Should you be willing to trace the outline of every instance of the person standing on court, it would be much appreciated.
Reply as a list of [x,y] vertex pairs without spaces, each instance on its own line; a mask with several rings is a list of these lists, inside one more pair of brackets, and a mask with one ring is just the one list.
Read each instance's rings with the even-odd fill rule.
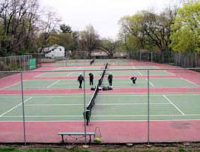
[[131,79],[133,84],[135,84],[137,79],[137,77],[133,76],[129,79]]
[[77,80],[79,81],[79,88],[82,88],[82,83],[84,80],[84,78],[80,72],[80,75],[79,75]]
[[90,61],[90,65],[92,65],[93,64],[95,60],[93,59]]
[[90,85],[93,85],[94,75],[91,73],[89,73],[89,81]]
[[111,74],[109,74],[108,77],[108,81],[110,86],[112,86],[113,75]]

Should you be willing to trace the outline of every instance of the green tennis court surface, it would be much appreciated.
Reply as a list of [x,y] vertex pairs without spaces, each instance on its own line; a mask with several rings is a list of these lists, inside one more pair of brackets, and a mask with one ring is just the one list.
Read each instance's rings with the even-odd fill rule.
[[[59,61],[55,63],[47,64],[44,66],[57,66],[55,67],[62,66],[79,66],[86,65],[90,65],[90,61],[92,60],[65,60],[63,61]],[[98,66],[105,65],[105,62],[107,62],[111,65],[131,65],[131,64],[129,61],[128,63],[126,59],[122,60],[124,59],[106,59],[106,61],[102,59],[103,60],[99,59],[96,59],[94,63],[91,65],[96,65]]]
[[[84,100],[83,94],[78,94],[74,95],[39,95],[25,96],[25,115],[27,121],[56,121],[79,120],[83,120]],[[147,109],[148,101],[147,94],[104,94],[100,93],[96,100],[96,104],[93,110],[92,115],[92,120],[147,120]],[[163,120],[200,119],[200,106],[199,102],[200,94],[198,93],[186,93],[182,94],[176,93],[165,93],[163,94],[155,93],[150,95],[150,120]],[[0,98],[0,121],[22,121],[22,110],[21,97],[15,95],[11,96],[1,95]],[[87,94],[86,99],[86,105],[90,101],[91,94]]]
[[[77,89],[79,85],[76,79],[35,79],[31,80],[25,80],[23,83],[23,88],[26,89]],[[151,88],[199,88],[200,86],[189,81],[183,79],[175,78],[157,78],[155,79],[150,79],[149,83]],[[138,78],[137,82],[136,84],[132,84],[131,80],[128,78],[126,79],[113,79],[113,87],[116,88],[147,88],[147,79],[143,78]],[[21,85],[22,84],[16,84],[12,86],[5,88],[8,90],[19,90]],[[86,88],[90,88],[89,83],[90,82],[86,82],[85,84]],[[107,86],[108,84],[107,80],[105,80],[104,79],[103,84]],[[98,80],[96,79],[95,78],[94,85],[97,85]]]
[[[23,80],[23,86],[24,90],[50,90],[69,89],[80,90],[78,87],[77,76],[81,73],[86,75],[85,87],[88,91],[90,88],[88,79],[88,75],[91,71],[95,77],[94,85],[97,85],[99,77],[100,77],[104,66],[106,62],[110,62],[102,85],[108,86],[107,75],[110,74],[114,75],[113,84],[113,89],[120,89],[139,88],[144,90],[143,92],[148,89],[147,70],[150,69],[156,69],[149,71],[149,88],[168,89],[173,88],[177,89],[190,88],[200,88],[199,85],[189,80],[179,77],[167,70],[163,70],[156,66],[138,66],[128,65],[130,62],[121,62],[126,60],[98,60],[94,63],[99,66],[83,66],[88,64],[90,60],[70,60],[66,62],[61,61],[54,64],[72,63],[73,64],[82,64],[82,66],[68,67],[59,67],[59,66],[51,71],[43,71],[34,76],[29,79]],[[75,120],[83,120],[84,102],[84,93],[82,89],[82,94],[79,93],[75,94],[65,94],[61,95],[51,94],[42,95],[38,94],[34,95],[25,95],[25,112],[26,120],[33,121]],[[133,92],[132,94],[124,93],[119,93],[105,92],[101,91],[96,100],[96,105],[92,113],[92,120],[147,120],[147,94],[143,93],[137,93]],[[200,95],[197,93],[166,93],[150,93],[150,112],[152,120],[190,119],[199,119],[200,113],[200,105],[198,102]],[[21,95],[2,95],[0,97],[0,120],[12,121],[17,120],[17,121],[22,119],[22,112]],[[4,88],[5,91],[14,90],[21,90],[21,83],[15,83]],[[86,94],[85,101],[87,107],[93,92]],[[138,77],[136,84],[132,84],[130,77],[134,75]],[[77,71],[69,71],[71,70],[79,70]],[[60,70],[66,70],[64,71],[58,71]],[[88,70],[84,72],[83,70]]]
[[[83,71],[81,70],[87,70],[85,74],[88,75],[89,72],[91,72],[95,75],[97,76],[101,74],[103,69],[101,66],[97,66],[97,67],[92,66],[90,67],[62,67],[58,68],[55,70],[51,72],[45,72],[36,77],[57,77],[74,76],[78,76],[81,72],[83,75]],[[139,76],[143,76],[147,75],[147,70],[144,69],[158,69],[157,67],[153,66],[136,66],[138,67],[132,66],[124,66],[126,67],[118,66],[114,67],[110,66],[112,67],[108,67],[107,73],[111,73],[115,76],[129,76],[134,75]],[[164,70],[153,70],[155,71],[151,71],[150,75],[160,75],[164,76],[173,75],[173,74],[168,72]],[[67,70],[77,70],[79,71],[69,71]],[[65,70],[67,71],[58,71],[60,70]],[[97,70],[99,71],[94,71]],[[57,69],[57,73],[56,71]]]

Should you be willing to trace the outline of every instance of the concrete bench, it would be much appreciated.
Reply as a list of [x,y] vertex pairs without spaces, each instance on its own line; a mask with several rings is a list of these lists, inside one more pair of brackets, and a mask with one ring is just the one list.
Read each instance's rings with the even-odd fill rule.
[[87,133],[83,132],[58,132],[58,135],[61,135],[62,141],[63,144],[64,142],[64,138],[65,134],[67,136],[89,136],[89,143],[91,143],[92,135],[95,139],[95,133],[93,132],[85,132]]

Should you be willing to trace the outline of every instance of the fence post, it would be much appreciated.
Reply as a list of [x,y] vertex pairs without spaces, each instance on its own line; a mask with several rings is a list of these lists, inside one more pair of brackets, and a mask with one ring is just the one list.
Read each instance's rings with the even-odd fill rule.
[[25,72],[25,65],[26,67],[25,63],[25,59],[24,55],[22,55],[23,61],[23,69]]
[[20,56],[19,60],[20,70],[22,71],[23,70],[22,63],[22,56]]
[[147,116],[148,114],[147,119],[147,141],[148,145],[150,141],[150,132],[149,134],[150,128],[150,103],[149,98],[150,100],[149,95],[149,70],[147,70],[147,103],[148,101],[147,108]]
[[23,127],[24,139],[24,143],[26,146],[26,128],[25,119],[25,115],[24,102],[24,98],[23,85],[23,72],[21,72],[21,89],[22,103],[22,107],[23,121]]
[[85,140],[85,146],[87,142],[86,134],[87,130],[86,131],[87,127],[86,129],[86,122],[87,124],[86,119],[86,90],[85,83],[86,79],[85,74],[85,70],[83,71],[84,83],[84,110],[83,114],[84,118],[84,126]]

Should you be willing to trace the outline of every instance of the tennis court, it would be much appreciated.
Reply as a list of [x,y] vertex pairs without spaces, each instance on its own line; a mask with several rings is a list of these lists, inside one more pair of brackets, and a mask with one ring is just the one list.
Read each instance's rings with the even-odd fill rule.
[[[56,63],[46,64],[41,68],[31,71],[24,72],[22,76],[18,73],[0,79],[2,85],[0,87],[0,142],[24,142],[24,133],[28,142],[51,142],[56,143],[60,142],[60,137],[56,134],[60,131],[89,131],[99,130],[96,135],[102,137],[104,143],[150,142],[199,141],[200,137],[199,129],[200,127],[200,74],[191,70],[171,66],[140,62],[129,60],[109,59],[111,60],[96,60],[93,66],[89,64],[90,60],[76,60],[60,61]],[[102,86],[108,86],[107,78],[108,74],[113,74],[113,90],[105,91],[100,90],[96,98],[89,125],[85,127],[83,113],[86,107],[89,103],[94,92],[90,90],[88,74],[91,72],[95,75],[95,84],[96,86],[106,63],[110,64],[109,65],[103,80]],[[82,90],[78,88],[77,76],[81,73],[84,75],[86,80]],[[138,77],[136,84],[133,84],[129,78],[133,75]],[[85,139],[77,139],[77,142],[83,142]],[[21,77],[23,80],[23,86],[21,83]],[[23,132],[24,126],[25,121],[25,132]],[[22,93],[24,98],[22,103]]]
[[[50,95],[46,96],[38,95],[34,95],[30,96],[25,96],[25,105],[26,121],[44,121],[53,120],[57,121],[70,120],[82,120],[83,116],[82,111],[84,110],[83,106],[82,95],[75,95],[77,96],[69,95]],[[146,120],[147,114],[147,94],[119,94],[115,95],[107,94],[102,94],[100,93],[96,101],[95,108],[93,112],[92,119],[95,120]],[[150,116],[152,120],[166,120],[189,119],[199,119],[200,115],[200,103],[199,105],[200,93],[183,93],[185,94],[175,93],[177,94],[172,93],[164,94],[155,93],[150,96],[150,111],[151,109]],[[21,110],[21,100],[20,96],[13,95],[9,96],[1,95],[0,98],[2,102],[0,111],[1,113],[0,120],[4,121],[8,120],[13,121],[19,121],[22,119]],[[89,103],[90,96],[88,95],[86,99]],[[190,101],[193,97],[194,99]],[[9,109],[14,108],[11,110]]]

